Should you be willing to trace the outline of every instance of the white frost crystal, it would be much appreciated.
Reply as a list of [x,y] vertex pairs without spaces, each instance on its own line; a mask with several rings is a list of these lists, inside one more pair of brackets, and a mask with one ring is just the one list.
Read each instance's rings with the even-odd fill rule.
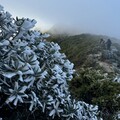
[[3,59],[0,59],[0,85],[1,89],[0,92],[3,92],[7,96],[6,103],[8,104],[12,103],[16,106],[23,103],[25,104],[29,104],[29,111],[35,110],[35,108],[40,108],[39,110],[43,111],[47,111],[46,113],[53,118],[57,116],[67,120],[73,119],[74,120],[96,120],[97,111],[97,107],[94,107],[83,102],[71,99],[70,91],[69,93],[68,88],[68,80],[71,80],[73,76],[74,71],[73,67],[75,66],[68,59],[67,61],[65,54],[59,53],[60,47],[58,44],[52,42],[48,42],[44,39],[48,37],[48,34],[41,34],[39,31],[30,30],[35,26],[36,22],[35,20],[25,19],[26,18],[18,19],[13,19],[9,13],[3,11],[3,7],[0,5],[0,57]]

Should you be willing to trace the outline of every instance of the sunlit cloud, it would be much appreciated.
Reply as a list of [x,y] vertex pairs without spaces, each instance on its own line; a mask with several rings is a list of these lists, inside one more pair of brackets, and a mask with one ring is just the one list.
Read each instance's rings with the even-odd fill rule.
[[37,19],[37,23],[35,28],[41,31],[42,32],[46,32],[50,29],[51,29],[54,24],[47,22],[40,20],[42,19]]
[[62,0],[18,0],[20,1],[14,0],[0,0],[0,4],[2,4],[5,8],[5,10],[9,11],[13,16],[26,17],[33,19],[33,18],[37,20],[37,28],[38,28],[42,31],[46,31],[50,29],[53,25],[55,25],[59,23],[64,23],[59,25],[64,28],[66,28],[63,26],[68,26],[68,29],[65,30],[71,29],[79,31],[79,33],[84,32],[84,33],[103,34],[115,37],[120,38],[120,17],[119,13],[120,9],[120,0],[114,0],[116,1],[110,0]]

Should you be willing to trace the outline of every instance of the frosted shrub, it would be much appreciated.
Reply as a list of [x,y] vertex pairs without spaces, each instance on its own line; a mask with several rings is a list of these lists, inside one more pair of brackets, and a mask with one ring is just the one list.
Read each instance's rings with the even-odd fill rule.
[[[48,42],[45,40],[49,35],[45,34],[41,34],[41,33],[37,31],[31,30],[35,25],[37,21],[24,18],[20,19],[19,18],[13,19],[10,13],[4,11],[2,6],[0,6],[0,64],[0,93],[4,96],[0,98],[3,100],[2,107],[6,105],[10,106],[11,104],[15,107],[26,104],[28,108],[27,109],[32,112],[36,110],[36,109],[47,113],[50,118],[54,119],[55,115],[62,119],[69,120],[73,119],[74,120],[97,120],[96,113],[97,115],[97,107],[94,107],[83,102],[79,101],[72,100],[70,94],[68,90],[68,83],[73,77],[74,70],[73,69],[73,64],[68,60],[67,60],[65,55],[59,52],[60,48],[58,44],[52,42]],[[3,97],[7,95],[6,99]]]

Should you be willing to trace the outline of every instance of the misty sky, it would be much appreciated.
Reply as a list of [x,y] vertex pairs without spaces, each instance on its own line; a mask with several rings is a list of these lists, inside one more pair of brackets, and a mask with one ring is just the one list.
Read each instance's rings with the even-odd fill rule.
[[43,30],[45,30],[49,29],[53,26],[55,25],[67,27],[70,29],[77,30],[81,33],[89,33],[107,35],[115,37],[120,38],[120,0],[0,0],[0,4],[5,7],[4,8],[4,9],[10,12],[13,16],[26,17],[33,18],[37,20],[38,21],[37,26]]

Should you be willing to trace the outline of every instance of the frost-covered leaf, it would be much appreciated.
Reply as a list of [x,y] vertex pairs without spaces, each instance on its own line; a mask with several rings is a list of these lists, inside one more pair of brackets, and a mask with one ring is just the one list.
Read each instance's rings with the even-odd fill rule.
[[7,72],[2,74],[4,75],[2,76],[8,77],[6,78],[11,78],[17,74],[15,73]]
[[10,101],[11,102],[17,97],[13,96],[10,96],[6,101],[7,105]]
[[42,107],[43,106],[40,101],[38,97],[36,96],[35,92],[31,91],[31,95],[30,96],[31,98],[29,110],[32,111],[33,108],[36,107],[37,107],[37,105]]
[[55,113],[56,113],[54,109],[49,113],[49,116],[53,116],[54,119]]

